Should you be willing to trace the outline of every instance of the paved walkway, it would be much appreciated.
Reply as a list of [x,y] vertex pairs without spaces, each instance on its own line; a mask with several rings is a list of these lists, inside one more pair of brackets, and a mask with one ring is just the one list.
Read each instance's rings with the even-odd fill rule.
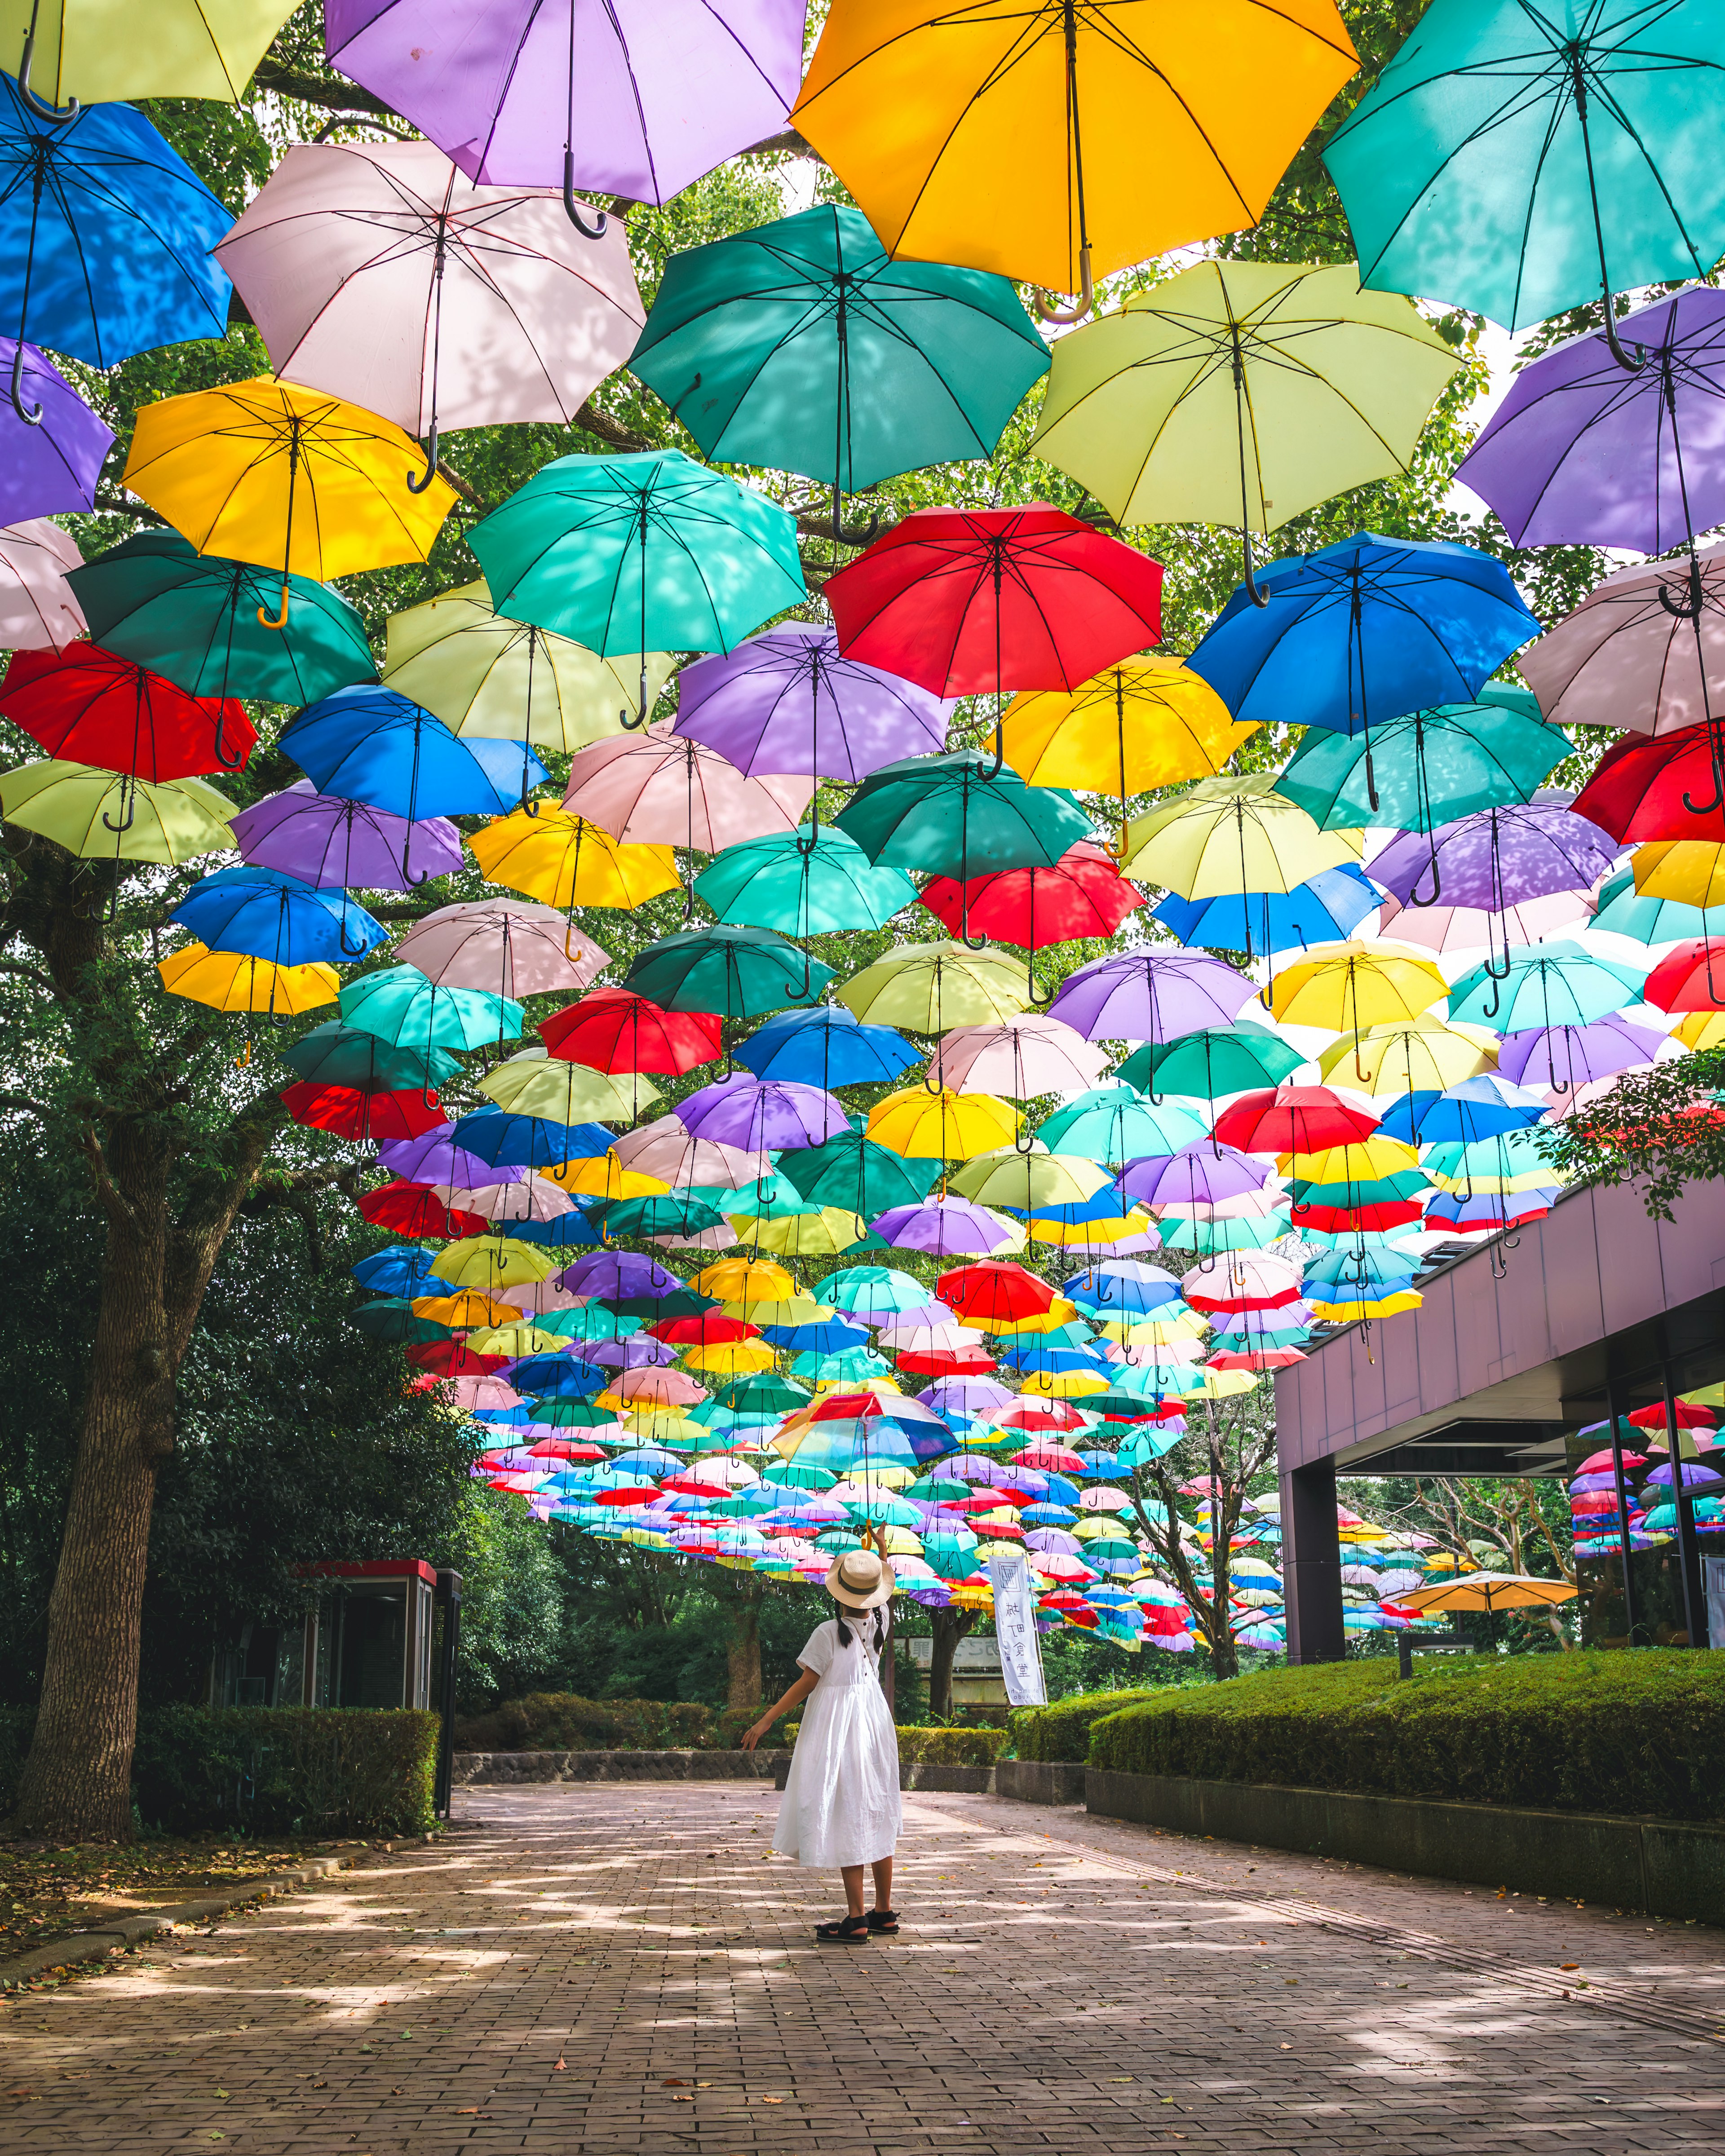
[[462,1792],[456,1836],[141,1953],[104,1974],[0,2008],[0,2148],[72,2156],[194,2148],[248,2156],[491,2156],[523,2149],[610,2156],[889,2156],[935,2148],[944,2156],[1115,2156],[1171,2148],[1250,2156],[1366,2149],[1389,2156],[1725,2150],[1725,1938],[1719,1933],[1177,1837],[987,1797],[907,1798],[897,1940],[853,1949],[814,1948],[809,1923],[834,1911],[836,1883],[767,1856],[776,1799],[752,1785],[624,1785]]

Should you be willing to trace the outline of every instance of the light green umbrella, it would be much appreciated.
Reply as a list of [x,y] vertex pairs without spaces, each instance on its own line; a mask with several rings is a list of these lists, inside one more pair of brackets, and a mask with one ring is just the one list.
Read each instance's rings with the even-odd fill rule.
[[794,937],[880,927],[916,898],[916,887],[901,869],[871,862],[854,839],[829,826],[814,834],[785,833],[740,841],[723,849],[695,880],[693,888],[723,923],[768,927]]

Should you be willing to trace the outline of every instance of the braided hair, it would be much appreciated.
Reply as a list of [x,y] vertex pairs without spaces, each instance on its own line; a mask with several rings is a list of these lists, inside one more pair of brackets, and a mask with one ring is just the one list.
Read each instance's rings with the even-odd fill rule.
[[[878,1656],[884,1645],[886,1627],[884,1615],[878,1606],[874,1612],[874,1650]],[[844,1614],[844,1605],[840,1604],[836,1621],[839,1644],[847,1648],[851,1642],[851,1632],[846,1624]]]

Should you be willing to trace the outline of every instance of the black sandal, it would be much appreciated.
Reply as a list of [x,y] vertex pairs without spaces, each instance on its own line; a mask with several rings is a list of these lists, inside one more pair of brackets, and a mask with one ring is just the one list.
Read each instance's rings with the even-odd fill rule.
[[852,1917],[848,1915],[845,1918],[814,1927],[817,1940],[840,1943],[848,1944],[867,1943],[871,1927],[866,1916]]
[[887,1934],[896,1933],[901,1927],[897,1913],[890,1910],[872,1909],[866,1912],[865,1920],[870,1933]]

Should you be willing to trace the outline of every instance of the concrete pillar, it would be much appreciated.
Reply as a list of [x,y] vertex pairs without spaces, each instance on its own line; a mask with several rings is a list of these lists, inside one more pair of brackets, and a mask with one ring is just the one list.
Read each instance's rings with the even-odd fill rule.
[[1291,1665],[1342,1660],[1344,1650],[1340,1548],[1337,1519],[1336,1474],[1332,1460],[1281,1470],[1281,1554],[1286,1617],[1287,1659]]

